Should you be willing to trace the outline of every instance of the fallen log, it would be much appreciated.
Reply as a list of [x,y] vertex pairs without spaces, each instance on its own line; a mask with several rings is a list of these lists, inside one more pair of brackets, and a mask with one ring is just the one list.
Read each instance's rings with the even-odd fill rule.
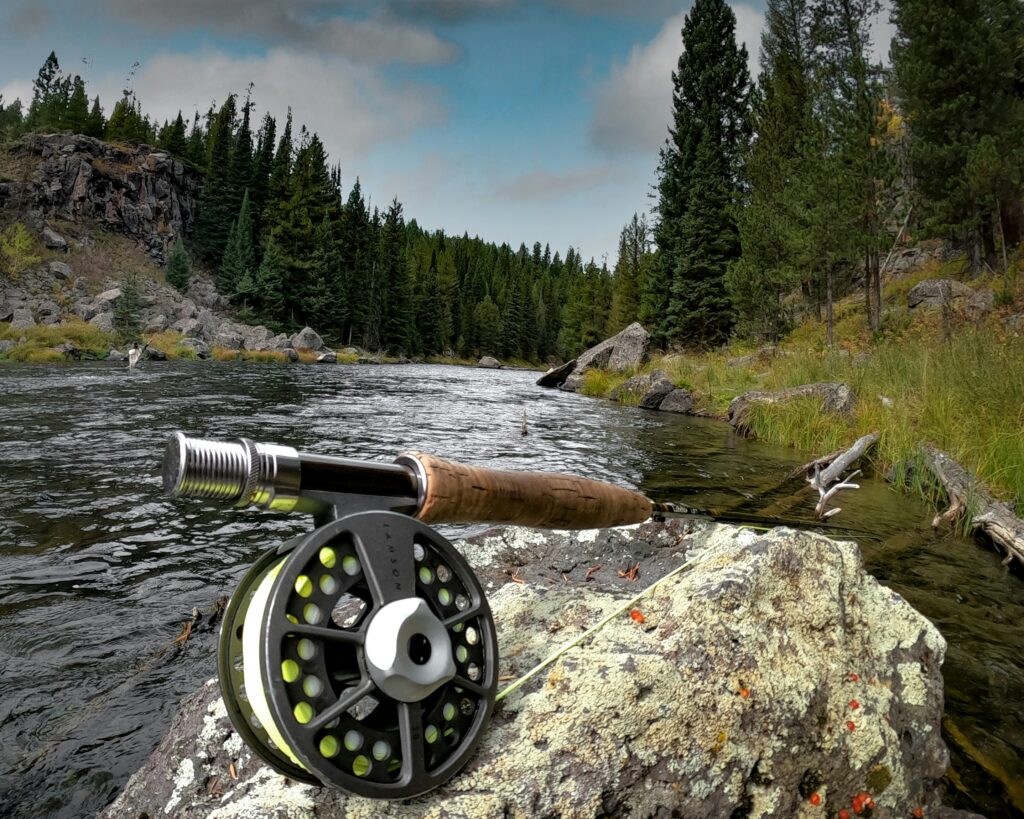
[[1015,558],[1024,566],[1024,520],[1016,516],[1011,504],[996,500],[979,480],[969,473],[946,453],[931,444],[924,444],[922,448],[926,464],[942,486],[948,497],[950,505],[948,509],[934,518],[933,527],[963,519],[967,519],[969,528],[981,531],[994,543],[1007,553],[1003,564],[1008,564]]

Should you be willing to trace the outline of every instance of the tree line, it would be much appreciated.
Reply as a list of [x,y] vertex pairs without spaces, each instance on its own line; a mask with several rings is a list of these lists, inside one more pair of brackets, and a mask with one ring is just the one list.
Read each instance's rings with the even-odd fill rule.
[[[219,108],[155,125],[129,89],[106,121],[98,97],[89,108],[81,77],[64,75],[52,53],[38,74],[28,112],[0,100],[0,137],[12,138],[25,130],[60,129],[158,145],[206,173],[190,251],[216,273],[217,286],[243,314],[284,330],[310,324],[334,341],[407,354],[493,355],[538,360],[570,356],[639,319],[662,347],[714,347],[736,336],[776,340],[800,313],[824,315],[831,342],[833,301],[856,285],[863,288],[870,328],[882,328],[881,260],[900,230],[950,239],[968,252],[973,270],[1006,269],[1007,248],[1021,241],[1024,223],[1021,192],[1024,161],[1024,5],[1018,0],[967,0],[954,4],[917,0],[893,0],[895,32],[888,69],[871,55],[870,30],[881,0],[768,0],[756,83],[749,75],[747,50],[736,42],[736,18],[725,0],[695,0],[681,30],[682,48],[673,79],[670,132],[660,153],[654,213],[636,213],[622,230],[612,270],[569,248],[564,257],[539,243],[513,247],[421,228],[396,199],[382,208],[367,202],[357,178],[346,193],[318,135],[266,115],[254,125],[250,96],[231,95]],[[184,250],[175,250],[174,279],[185,283]]]
[[735,43],[735,16],[724,0],[695,0],[682,29],[683,52],[673,75],[673,122],[660,158],[655,229],[657,255],[641,288],[641,315],[663,344],[703,347],[718,345],[734,335],[773,340],[783,333],[798,309],[824,315],[832,343],[832,302],[856,283],[863,288],[870,329],[882,328],[881,259],[905,225],[916,235],[942,237],[967,251],[973,270],[1007,270],[1006,248],[1020,242],[1024,220],[1021,195],[1024,110],[1024,6],[1019,0],[893,0],[891,18],[896,26],[889,69],[871,55],[870,27],[881,10],[880,0],[768,0],[760,53],[761,73],[755,85],[748,74],[746,49]]

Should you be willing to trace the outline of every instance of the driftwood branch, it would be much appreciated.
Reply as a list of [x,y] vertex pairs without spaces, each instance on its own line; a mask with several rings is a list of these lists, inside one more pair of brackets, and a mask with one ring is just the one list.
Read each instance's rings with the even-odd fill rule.
[[860,437],[848,450],[841,450],[826,457],[812,462],[805,467],[805,471],[813,471],[807,482],[819,493],[819,500],[814,510],[820,519],[825,520],[841,512],[840,506],[828,510],[828,503],[841,491],[859,489],[859,484],[852,483],[851,479],[860,474],[861,470],[857,470],[844,478],[843,474],[867,452],[877,441],[879,436],[876,432]]
[[936,515],[932,525],[936,527],[944,523],[953,523],[963,518],[968,518],[970,528],[981,531],[994,543],[1006,552],[1004,563],[1009,564],[1015,557],[1024,566],[1024,520],[1016,516],[1011,505],[994,499],[982,483],[944,452],[931,444],[924,444],[923,450],[927,466],[942,485],[948,497],[950,505],[946,512]]

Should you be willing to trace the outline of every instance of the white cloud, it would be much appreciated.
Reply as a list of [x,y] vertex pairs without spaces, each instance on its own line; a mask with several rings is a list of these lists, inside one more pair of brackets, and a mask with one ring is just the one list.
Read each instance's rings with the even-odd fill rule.
[[[193,54],[160,54],[146,61],[135,76],[134,89],[145,111],[158,122],[175,117],[179,108],[188,116],[197,109],[203,114],[212,102],[218,107],[230,92],[244,94],[250,82],[254,83],[253,98],[258,111],[268,111],[278,118],[278,134],[288,105],[292,107],[296,131],[301,123],[320,134],[334,161],[347,162],[366,155],[376,144],[403,139],[414,129],[443,121],[446,114],[433,89],[420,85],[397,85],[386,82],[374,68],[337,57],[278,48],[264,55],[240,58],[217,52]],[[102,100],[110,107],[120,96],[124,78],[119,73],[106,75],[94,84]]]
[[20,99],[22,103],[22,111],[26,111],[32,99],[32,85],[30,81],[26,80],[17,80],[8,83],[0,87],[0,95],[3,99],[3,103],[5,106],[11,103],[16,99]]
[[367,17],[349,17],[344,14],[353,3],[342,0],[293,0],[287,3],[276,0],[179,0],[175,2],[128,0],[102,0],[104,7],[119,17],[156,30],[206,28],[234,37],[250,36],[269,46],[289,46],[342,56],[349,60],[373,63],[398,63],[426,65],[450,61],[457,56],[458,49],[429,30],[400,20],[391,15],[377,14]]
[[[666,21],[652,41],[634,47],[625,63],[613,65],[608,78],[597,88],[594,110],[590,127],[591,140],[600,148],[610,152],[654,153],[664,143],[671,115],[672,74],[681,52],[681,32],[686,12],[681,12]],[[762,12],[744,4],[733,4],[737,20],[737,40],[747,46],[751,76],[756,78],[761,34],[764,20]]]

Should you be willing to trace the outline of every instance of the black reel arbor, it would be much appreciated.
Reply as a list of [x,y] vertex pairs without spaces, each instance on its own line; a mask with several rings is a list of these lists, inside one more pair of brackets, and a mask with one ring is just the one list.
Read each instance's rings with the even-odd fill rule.
[[429,527],[406,516],[389,512],[366,512],[345,516],[264,554],[243,579],[229,603],[221,633],[218,667],[221,687],[231,721],[256,754],[279,773],[307,783],[328,785],[362,796],[397,799],[419,795],[447,781],[469,759],[490,719],[497,685],[497,641],[489,606],[475,575],[453,546]]

